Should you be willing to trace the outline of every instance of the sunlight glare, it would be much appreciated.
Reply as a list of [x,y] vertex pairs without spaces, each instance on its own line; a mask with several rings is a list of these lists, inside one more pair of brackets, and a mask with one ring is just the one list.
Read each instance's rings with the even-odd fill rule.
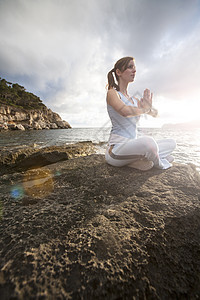
[[53,180],[52,175],[49,169],[47,168],[41,168],[43,169],[38,169],[28,170],[25,174],[24,176],[23,187],[27,195],[36,198],[43,198],[47,196],[52,192],[54,184],[53,185]]
[[162,98],[156,102],[156,108],[158,109],[160,118],[165,122],[163,123],[184,123],[196,121],[200,120],[199,114],[200,110],[200,101],[196,101],[182,100],[178,100],[178,101],[170,99],[169,100]]

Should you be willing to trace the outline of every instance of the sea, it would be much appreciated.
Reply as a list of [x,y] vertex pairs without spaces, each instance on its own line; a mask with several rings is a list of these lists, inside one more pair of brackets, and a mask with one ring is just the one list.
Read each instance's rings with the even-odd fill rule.
[[[33,147],[37,147],[58,146],[80,142],[90,141],[97,147],[97,153],[104,154],[109,136],[110,131],[110,127],[101,127],[97,128],[75,128],[67,129],[45,130],[17,131],[0,131],[0,150],[11,150],[16,148]],[[138,136],[152,136],[157,140],[165,138],[171,138],[176,139],[177,147],[174,153],[175,162],[186,164],[191,163],[196,165],[199,172],[200,172],[200,128],[187,129],[169,128],[138,128]]]

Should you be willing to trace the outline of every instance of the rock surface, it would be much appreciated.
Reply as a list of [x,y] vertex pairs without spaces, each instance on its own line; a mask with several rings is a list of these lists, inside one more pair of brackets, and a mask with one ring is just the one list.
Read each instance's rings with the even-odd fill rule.
[[32,168],[36,168],[44,166],[55,163],[59,161],[62,161],[81,156],[85,156],[96,152],[96,149],[93,143],[88,141],[86,142],[80,142],[73,144],[68,144],[64,146],[54,146],[39,148],[34,144],[30,147],[15,149],[8,151],[8,149],[0,150],[0,176],[7,173],[11,173],[15,171],[23,171]]
[[36,129],[36,130],[45,129],[71,128],[69,123],[61,119],[61,117],[56,113],[44,106],[42,109],[38,110],[35,109],[31,110],[27,110],[22,108],[6,105],[1,104],[0,109],[0,130],[4,130],[9,129],[15,130]]
[[1,183],[1,212],[0,235],[1,239],[0,266],[0,289],[1,299],[200,299],[200,177],[193,165],[176,165],[165,171],[153,169],[146,172],[138,171],[127,167],[117,168],[107,165],[102,155],[91,155],[53,164],[42,168],[11,174],[5,174],[0,177]]

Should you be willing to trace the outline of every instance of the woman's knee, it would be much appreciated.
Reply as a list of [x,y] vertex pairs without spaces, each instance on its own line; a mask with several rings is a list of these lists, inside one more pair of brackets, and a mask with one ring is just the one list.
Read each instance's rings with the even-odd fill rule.
[[155,138],[149,137],[143,137],[142,140],[143,146],[145,150],[145,152],[149,152],[156,153],[158,152],[158,146],[155,140],[153,139]]

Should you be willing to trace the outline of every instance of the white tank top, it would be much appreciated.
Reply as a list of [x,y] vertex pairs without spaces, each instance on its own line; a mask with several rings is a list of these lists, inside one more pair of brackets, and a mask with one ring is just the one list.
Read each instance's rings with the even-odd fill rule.
[[[121,115],[111,106],[107,104],[107,109],[109,116],[111,120],[112,126],[110,134],[110,136],[108,144],[110,145],[114,144],[123,143],[131,139],[135,139],[137,136],[137,124],[141,116],[125,117]],[[118,93],[121,99],[124,103],[126,105],[130,106],[137,107],[137,100],[132,97],[131,98],[133,102],[132,104],[122,93],[118,91]]]

